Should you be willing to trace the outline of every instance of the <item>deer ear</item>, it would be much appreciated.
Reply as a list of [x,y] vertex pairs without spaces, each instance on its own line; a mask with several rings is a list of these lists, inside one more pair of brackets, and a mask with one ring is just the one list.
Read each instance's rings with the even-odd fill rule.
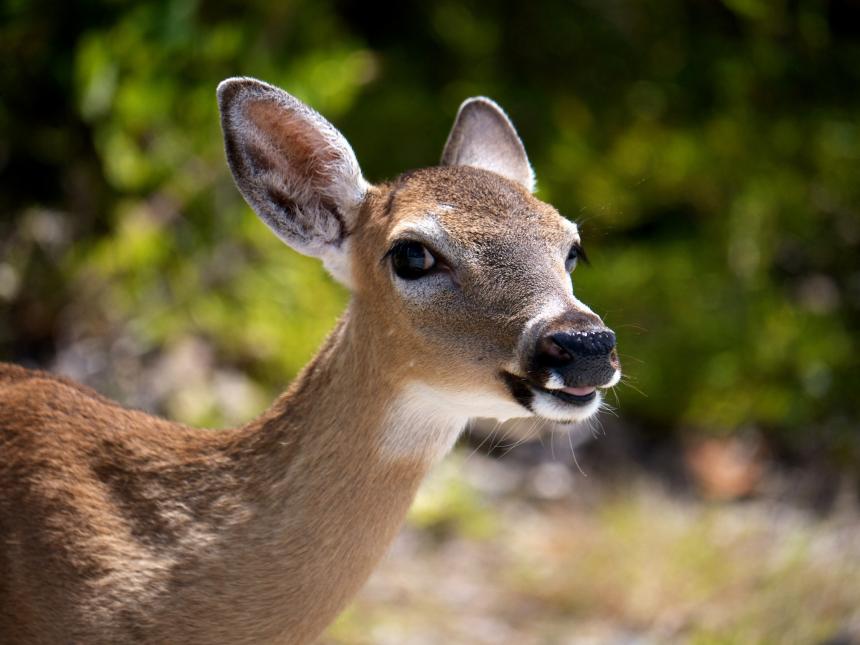
[[219,84],[217,93],[228,164],[241,194],[267,225],[285,242],[299,252],[321,258],[335,277],[348,284],[349,280],[345,243],[369,186],[363,178],[353,151],[341,133],[318,113],[287,93],[275,87],[251,78],[230,78]]
[[468,99],[461,105],[444,149],[441,161],[442,165],[464,165],[476,167],[494,172],[519,183],[532,193],[535,189],[535,177],[521,140],[509,118],[495,102],[485,97],[474,97]]

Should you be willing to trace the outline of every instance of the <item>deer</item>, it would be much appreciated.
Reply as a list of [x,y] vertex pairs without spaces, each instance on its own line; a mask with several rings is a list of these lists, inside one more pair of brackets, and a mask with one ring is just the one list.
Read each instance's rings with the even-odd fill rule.
[[307,643],[315,641],[358,591],[397,534],[422,478],[451,448],[470,419],[532,417],[566,424],[590,419],[621,376],[615,334],[573,292],[571,272],[585,257],[578,226],[535,197],[535,177],[520,137],[504,111],[490,99],[475,96],[461,104],[438,165],[410,171],[376,186],[367,182],[345,137],[321,115],[283,90],[249,77],[225,79],[216,89],[227,161],[241,196],[273,232],[295,251],[317,257],[351,295],[347,309],[319,350],[279,398],[258,417],[239,427],[218,430],[194,428],[124,407],[65,377],[0,363],[0,641],[7,644],[106,643]]

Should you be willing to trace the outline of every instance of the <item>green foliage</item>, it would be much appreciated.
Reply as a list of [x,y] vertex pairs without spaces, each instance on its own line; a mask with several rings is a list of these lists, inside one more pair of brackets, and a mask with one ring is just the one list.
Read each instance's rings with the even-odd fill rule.
[[[43,361],[61,333],[65,303],[75,301],[127,327],[149,348],[192,332],[210,338],[225,361],[240,366],[273,392],[307,360],[345,303],[345,295],[315,263],[281,247],[239,199],[224,165],[214,93],[217,82],[228,75],[252,75],[286,87],[332,119],[351,140],[368,177],[375,180],[436,161],[456,107],[467,94],[489,94],[506,106],[521,131],[537,171],[541,196],[581,224],[594,266],[576,272],[577,293],[617,328],[632,389],[621,389],[621,414],[652,432],[729,432],[753,426],[787,449],[823,450],[840,459],[858,461],[858,312],[860,308],[860,204],[858,97],[860,66],[857,11],[846,3],[756,1],[600,3],[401,3],[376,16],[367,7],[324,1],[202,3],[186,0],[128,4],[93,0],[59,8],[54,3],[3,1],[0,52],[7,63],[0,72],[0,170],[2,177],[0,240],[0,354]],[[45,241],[41,221],[54,222],[64,234]]]

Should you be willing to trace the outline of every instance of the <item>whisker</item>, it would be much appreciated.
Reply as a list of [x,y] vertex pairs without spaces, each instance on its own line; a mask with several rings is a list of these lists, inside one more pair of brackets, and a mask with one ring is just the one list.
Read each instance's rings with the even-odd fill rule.
[[623,378],[618,385],[623,385],[632,389],[644,397],[648,399],[648,395],[643,391],[631,383],[627,379]]
[[[497,419],[493,428],[484,438],[479,445],[475,447],[467,457],[466,460],[467,461],[479,451],[484,445],[496,432],[499,428],[501,424]],[[469,429],[470,435],[472,432],[471,425]]]
[[527,431],[523,437],[522,437],[507,449],[500,457],[500,458],[505,456],[512,450],[518,446],[532,439],[534,431],[538,428],[540,422],[537,422]]
[[568,431],[568,441],[570,448],[572,458],[577,468],[582,476],[586,478],[589,476],[582,468],[577,459],[574,448],[571,436],[571,432]]
[[617,324],[613,326],[616,329],[635,329],[635,330],[647,333],[649,330],[645,327],[637,323],[624,323],[620,324]]

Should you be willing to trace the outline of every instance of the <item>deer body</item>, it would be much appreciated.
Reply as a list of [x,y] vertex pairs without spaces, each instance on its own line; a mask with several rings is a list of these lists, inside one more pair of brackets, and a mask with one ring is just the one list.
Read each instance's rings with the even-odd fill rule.
[[[360,586],[393,537],[429,464],[418,451],[410,458],[391,459],[378,452],[386,427],[378,421],[396,397],[396,384],[372,377],[360,368],[371,363],[366,342],[339,355],[353,343],[348,325],[340,326],[320,355],[266,413],[243,428],[219,431],[191,429],[119,407],[84,388],[50,376],[13,367],[0,371],[0,426],[20,428],[3,436],[4,463],[0,471],[2,495],[0,539],[6,546],[0,557],[0,632],[3,642],[146,642],[221,643],[302,642],[314,638]],[[460,425],[454,420],[440,419],[437,429],[442,440],[452,444]]]
[[593,414],[600,400],[593,387],[617,383],[618,364],[599,319],[572,296],[562,260],[568,246],[579,243],[575,228],[529,194],[532,173],[515,133],[499,109],[489,103],[462,109],[440,167],[415,172],[380,187],[365,184],[345,140],[321,117],[276,88],[248,79],[233,79],[219,87],[228,158],[241,191],[262,218],[293,247],[318,256],[354,293],[349,309],[322,348],[282,397],[257,419],[237,429],[199,430],[124,408],[69,380],[0,364],[0,643],[305,643],[314,640],[357,591],[392,540],[425,473],[451,447],[470,416],[538,416],[573,421]]

